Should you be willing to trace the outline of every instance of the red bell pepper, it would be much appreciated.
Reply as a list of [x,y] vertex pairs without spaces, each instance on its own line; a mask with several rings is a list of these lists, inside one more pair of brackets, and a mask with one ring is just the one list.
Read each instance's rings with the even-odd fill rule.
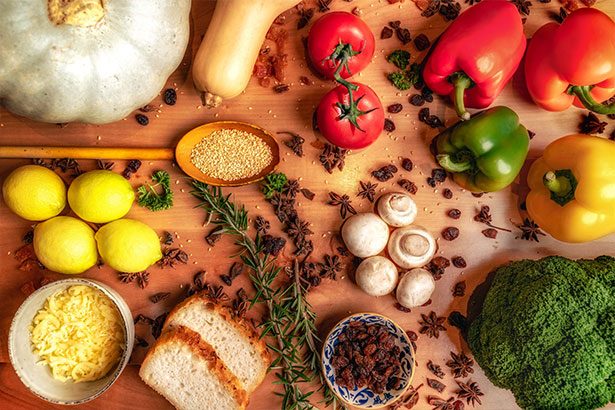
[[569,14],[561,25],[553,22],[543,25],[534,35],[529,44],[525,62],[525,74],[528,91],[536,104],[549,111],[562,111],[574,104],[601,114],[615,114],[615,103],[607,105],[600,103],[615,95],[615,22],[607,15],[596,9],[590,8],[580,8]]
[[423,78],[426,85],[434,92],[441,95],[450,95],[459,116],[463,119],[467,119],[471,116],[466,110],[466,106],[473,108],[486,108],[493,102],[513,75],[519,65],[526,47],[526,40],[520,15],[513,4],[504,0],[484,0],[465,11],[447,28],[433,48],[423,69]]

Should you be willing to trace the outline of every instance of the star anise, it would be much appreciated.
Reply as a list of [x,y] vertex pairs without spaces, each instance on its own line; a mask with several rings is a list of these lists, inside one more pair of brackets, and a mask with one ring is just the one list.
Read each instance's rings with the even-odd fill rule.
[[163,233],[163,237],[162,242],[164,245],[172,245],[174,241],[173,235],[170,232],[166,231]]
[[128,283],[136,281],[137,273],[129,272],[118,272],[118,276],[119,280],[123,283]]
[[314,234],[309,228],[310,223],[308,221],[304,221],[298,218],[296,218],[287,223],[286,232],[296,243],[301,242],[308,236]]
[[142,272],[138,272],[136,278],[137,283],[140,288],[142,289],[146,288],[149,283],[149,274],[146,270]]
[[431,360],[427,363],[427,367],[429,371],[437,377],[441,379],[443,379],[445,375],[441,368],[441,366],[434,363]]
[[373,203],[374,202],[376,193],[375,190],[378,185],[377,183],[373,183],[369,181],[366,182],[360,181],[360,190],[357,195],[357,196],[368,200]]
[[333,0],[318,0],[317,3],[319,8],[319,12],[323,13],[326,12],[330,10],[330,7],[329,7],[332,1]]
[[326,254],[328,255],[324,255],[324,259],[323,262],[318,264],[320,271],[319,273],[321,277],[326,277],[335,280],[338,273],[342,270],[343,266],[340,259],[339,255],[330,255]]
[[455,378],[461,378],[465,377],[469,374],[474,372],[473,366],[474,362],[472,358],[468,357],[463,351],[456,355],[453,351],[450,352],[452,360],[447,361],[446,364],[451,370]]
[[103,170],[112,170],[115,164],[114,163],[114,162],[100,160],[97,160],[97,165],[98,169]]
[[228,295],[224,292],[224,288],[221,286],[211,285],[207,285],[205,292],[208,298],[212,300],[215,303],[225,302],[229,300],[229,299]]
[[345,219],[348,213],[355,214],[357,213],[353,206],[351,205],[351,201],[348,195],[344,194],[345,195],[340,195],[334,192],[329,192],[330,201],[328,203],[329,205],[336,206],[340,206],[340,214],[343,220]]
[[291,136],[291,139],[283,142],[296,156],[301,157],[303,156],[303,144],[305,141],[305,139],[297,134],[289,131],[282,131],[277,134],[286,134]]
[[402,408],[409,409],[413,408],[418,402],[419,398],[418,390],[424,385],[421,384],[415,388],[412,386],[409,387],[406,395],[396,402],[391,406],[390,405],[390,410],[398,410]]
[[255,228],[260,235],[266,235],[271,227],[270,222],[263,217],[261,216],[257,216],[254,223]]
[[532,5],[531,1],[525,0],[511,0],[512,4],[516,6],[520,14],[527,16],[530,14],[530,8]]
[[244,318],[247,312],[248,306],[248,298],[247,294],[243,288],[241,288],[236,292],[237,298],[233,299],[232,306],[232,313],[234,317],[239,318]]
[[332,174],[334,169],[337,168],[341,171],[343,170],[345,163],[345,158],[347,154],[348,150],[326,143],[319,157],[320,162],[328,173]]
[[170,292],[160,292],[153,295],[149,298],[151,302],[155,304],[165,300],[170,296]]
[[237,262],[235,262],[231,267],[229,273],[227,274],[220,275],[220,279],[228,286],[232,286],[232,284],[233,280],[239,276],[240,276],[243,271],[244,266],[243,263]]
[[286,222],[297,216],[297,213],[294,207],[294,199],[290,198],[286,195],[280,195],[279,193],[275,193],[269,200],[270,204],[273,206],[275,214],[280,222]]
[[492,224],[492,217],[490,213],[490,207],[486,205],[483,205],[478,213],[475,215],[474,220],[478,222],[483,223],[492,228],[508,232],[511,232],[511,230],[504,228],[499,227]]
[[53,161],[47,162],[43,159],[39,158],[33,158],[32,160],[32,164],[42,166],[51,170],[54,170]]
[[580,132],[586,134],[599,134],[604,132],[608,122],[601,121],[593,112],[588,112],[583,118],[583,119],[579,126]]
[[422,328],[419,329],[419,333],[426,334],[430,337],[439,338],[439,331],[446,331],[446,327],[442,324],[446,321],[446,317],[438,317],[434,311],[430,311],[429,315],[421,314],[422,320],[418,321]]
[[521,224],[515,225],[521,230],[521,234],[520,238],[524,240],[531,241],[539,242],[538,234],[539,235],[545,236],[545,234],[535,222],[529,218],[525,218]]
[[178,248],[167,248],[163,250],[163,254],[162,258],[157,262],[161,268],[168,267],[174,268],[177,263],[187,264],[189,258],[187,253],[182,250]]
[[312,18],[314,14],[314,9],[312,8],[306,9],[302,7],[298,9],[300,18],[299,19],[297,25],[297,29],[299,30],[305,27],[309,22]]
[[441,398],[437,396],[431,395],[427,397],[427,401],[429,405],[433,406],[432,410],[455,410],[454,404],[455,398],[451,397],[447,400]]
[[284,188],[285,193],[287,197],[292,199],[296,198],[297,193],[300,191],[300,187],[299,182],[295,179],[290,179],[286,184]]
[[480,406],[481,404],[480,396],[484,395],[479,388],[478,383],[469,381],[466,384],[460,381],[456,381],[460,389],[456,391],[457,397],[462,400],[465,399],[467,404],[471,404],[474,408],[477,402]]

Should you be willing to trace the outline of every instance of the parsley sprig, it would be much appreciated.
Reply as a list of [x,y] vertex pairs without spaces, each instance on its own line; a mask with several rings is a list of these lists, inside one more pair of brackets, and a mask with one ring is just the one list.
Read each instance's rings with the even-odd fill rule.
[[[148,183],[139,187],[137,190],[138,194],[138,204],[152,211],[158,211],[170,209],[173,205],[173,193],[170,187],[170,176],[168,172],[163,170],[159,170],[154,173],[151,178],[154,183],[153,185]],[[162,193],[157,192],[158,187],[161,187]]]

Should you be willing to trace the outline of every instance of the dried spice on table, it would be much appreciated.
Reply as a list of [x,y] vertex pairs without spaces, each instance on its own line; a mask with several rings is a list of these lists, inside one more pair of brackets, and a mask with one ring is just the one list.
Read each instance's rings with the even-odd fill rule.
[[396,130],[396,128],[395,124],[391,119],[385,118],[383,128],[384,131],[388,132],[392,132]]
[[114,162],[106,161],[104,161],[100,159],[99,158],[96,162],[97,166],[98,169],[103,170],[112,170],[114,167]]
[[407,393],[395,403],[389,407],[390,410],[411,409],[418,403],[419,399],[419,395],[418,391],[423,385],[422,383],[415,388],[412,386],[409,387]]
[[127,164],[125,168],[122,173],[122,176],[127,179],[130,179],[131,176],[138,171],[142,164],[143,163],[139,160],[134,159],[136,160],[130,160]]
[[205,238],[205,240],[208,244],[208,245],[213,247],[221,238],[222,234],[219,228],[213,228]]
[[431,338],[438,338],[440,334],[440,331],[446,331],[446,327],[442,324],[446,321],[446,317],[439,317],[434,311],[430,311],[429,315],[421,314],[421,320],[418,321],[421,326],[419,333],[423,334],[427,334]]
[[530,9],[532,5],[531,1],[527,0],[511,0],[512,4],[516,6],[520,14],[525,16],[529,16],[530,14]]
[[432,410],[463,410],[463,402],[457,400],[457,402],[461,404],[460,408],[458,404],[457,405],[454,397],[450,397],[449,399],[444,399],[437,396],[430,395],[426,398],[429,405],[433,406]]
[[245,266],[241,263],[239,262],[234,262],[230,269],[228,274],[224,274],[220,275],[220,279],[228,286],[232,286],[233,280],[241,275]]
[[451,218],[456,220],[460,218],[461,216],[461,211],[458,209],[454,208],[447,211],[447,216]]
[[462,269],[467,267],[467,264],[464,258],[460,256],[456,256],[451,259],[452,264],[457,268]]
[[445,375],[440,365],[433,363],[433,361],[429,360],[426,366],[427,366],[428,370],[437,377],[441,379],[443,379]]
[[459,390],[456,391],[457,398],[461,400],[465,399],[467,404],[470,405],[470,404],[475,408],[476,404],[481,405],[482,403],[479,396],[484,396],[477,383],[469,381],[466,383],[456,380],[457,385],[459,386]]
[[162,258],[158,261],[158,265],[162,268],[169,267],[174,268],[177,263],[185,264],[188,262],[189,258],[188,254],[184,251],[178,248],[165,248],[162,252]]
[[466,282],[464,281],[460,281],[454,285],[452,295],[453,293],[453,297],[461,297],[465,296],[466,286]]
[[138,113],[138,114],[135,115],[135,119],[139,125],[143,126],[147,126],[149,123],[149,119],[146,115]]
[[276,134],[285,134],[291,136],[291,140],[285,140],[284,143],[295,155],[299,157],[303,157],[303,146],[305,139],[299,135],[295,133],[288,131],[281,131]]
[[220,286],[208,284],[205,289],[205,293],[209,299],[211,299],[215,303],[221,303],[230,300],[229,296],[225,292],[223,286]]
[[171,106],[175,105],[177,101],[177,94],[176,90],[172,88],[169,88],[164,91],[163,98],[164,103]]
[[469,373],[474,373],[473,364],[474,366],[474,360],[466,355],[463,351],[458,354],[451,351],[450,353],[451,357],[451,360],[447,361],[446,364],[451,370],[452,373],[455,378],[462,378],[466,377]]
[[414,195],[417,193],[418,189],[415,183],[407,179],[400,179],[397,183],[400,187],[412,194]]
[[319,160],[320,162],[328,173],[332,174],[336,167],[340,171],[342,171],[345,164],[345,160],[348,150],[338,147],[328,143],[325,143],[323,150],[319,156]]
[[431,176],[426,179],[427,183],[430,187],[434,188],[439,184],[443,183],[446,179],[447,175],[445,170],[441,168],[434,168],[431,172]]
[[428,386],[437,391],[440,393],[442,393],[446,387],[443,383],[435,379],[427,378],[426,379]]
[[372,177],[373,177],[380,182],[385,182],[393,178],[398,171],[398,169],[394,164],[389,164],[375,170],[371,172]]
[[388,106],[387,107],[387,112],[393,114],[400,113],[403,109],[403,105],[399,103],[395,103]]
[[516,225],[521,232],[520,236],[516,237],[524,240],[531,241],[539,242],[539,238],[538,235],[547,236],[532,219],[525,217],[522,223]]
[[387,39],[392,37],[393,35],[393,31],[390,27],[386,26],[381,30],[380,39]]
[[406,333],[410,341],[412,346],[415,353],[417,352],[417,345],[418,337],[417,333],[411,330],[406,330]]
[[378,184],[367,181],[366,182],[360,181],[360,189],[357,195],[359,197],[367,200],[373,203],[375,201],[376,189],[378,185]]
[[161,242],[164,246],[165,245],[169,246],[173,244],[174,240],[173,235],[169,232],[164,230]]
[[414,38],[414,44],[416,48],[418,51],[422,51],[427,50],[430,46],[431,44],[429,38],[423,33],[420,34]]
[[446,258],[442,256],[435,256],[424,268],[431,273],[435,281],[442,279],[440,278],[445,274],[445,269],[450,266],[450,261]]
[[600,134],[604,132],[605,128],[608,124],[606,121],[602,121],[591,111],[584,115],[583,114],[583,119],[579,125],[579,129],[581,133],[586,134]]
[[441,235],[443,239],[448,241],[452,241],[458,238],[459,234],[460,233],[458,228],[454,227],[448,227],[443,230]]
[[[485,224],[491,228],[495,230],[500,230],[502,231],[511,232],[511,230],[506,228],[499,227],[492,224],[492,217],[490,213],[490,207],[486,205],[482,205],[479,211],[474,217],[474,221]],[[488,237],[486,233],[483,230],[483,234]],[[497,231],[496,233],[493,237],[497,236]],[[490,231],[489,235],[493,234]]]
[[150,296],[149,300],[153,303],[155,304],[165,300],[170,296],[170,292],[160,292]]
[[452,199],[453,195],[453,193],[449,188],[445,188],[442,192],[443,197],[446,199]]
[[351,198],[346,194],[340,195],[334,192],[329,192],[330,199],[326,204],[333,206],[339,206],[340,210],[340,215],[342,219],[345,219],[348,213],[355,215],[357,212],[351,204]]
[[488,228],[481,231],[482,234],[487,238],[492,239],[496,239],[498,232],[497,230],[492,228]]
[[409,172],[413,170],[414,165],[411,159],[409,158],[402,158],[401,163],[401,168]]

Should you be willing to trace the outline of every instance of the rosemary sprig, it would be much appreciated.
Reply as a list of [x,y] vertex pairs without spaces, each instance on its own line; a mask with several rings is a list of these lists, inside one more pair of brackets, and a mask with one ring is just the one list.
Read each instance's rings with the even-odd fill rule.
[[256,290],[256,295],[251,303],[265,303],[268,312],[263,328],[262,338],[269,335],[274,338],[275,344],[269,342],[268,347],[279,355],[270,366],[276,370],[277,384],[283,385],[283,393],[275,393],[282,397],[282,409],[300,410],[313,408],[309,401],[312,392],[304,393],[298,383],[310,382],[312,378],[302,357],[301,350],[303,346],[298,341],[298,328],[306,328],[296,324],[302,319],[294,311],[289,309],[295,289],[293,285],[274,289],[273,283],[281,270],[275,263],[275,258],[263,254],[261,241],[259,234],[253,240],[248,234],[248,221],[247,212],[243,206],[238,206],[230,201],[230,195],[225,196],[220,188],[212,187],[194,180],[192,195],[203,202],[198,206],[205,209],[213,219],[213,223],[218,225],[220,232],[234,236],[237,244],[241,249],[241,259],[252,271],[250,277]]

